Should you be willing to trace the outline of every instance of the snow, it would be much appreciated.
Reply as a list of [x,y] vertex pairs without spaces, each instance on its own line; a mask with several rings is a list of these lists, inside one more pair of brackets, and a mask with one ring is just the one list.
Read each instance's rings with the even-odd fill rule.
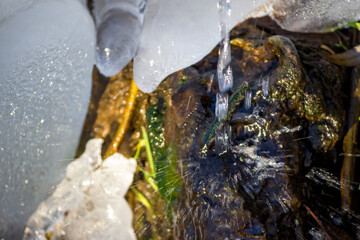
[[136,159],[126,159],[123,155],[116,153],[109,157],[103,162],[101,158],[101,148],[103,141],[102,139],[91,139],[87,144],[86,149],[82,156],[68,165],[66,172],[66,176],[63,180],[56,188],[55,192],[45,201],[40,204],[36,212],[30,217],[25,231],[24,240],[33,239],[46,240],[45,233],[52,232],[52,239],[68,239],[72,240],[91,239],[124,239],[129,240],[136,239],[135,234],[132,228],[132,222],[133,214],[124,197],[133,180],[133,176],[136,169]]
[[66,166],[73,157],[82,128],[89,101],[91,88],[91,74],[95,57],[95,33],[93,21],[88,12],[78,1],[70,0],[44,0],[40,1],[8,0],[2,0],[0,6],[0,139],[0,238],[11,239],[20,239],[27,220],[38,204],[46,198],[52,190],[52,186],[56,185],[62,178]]

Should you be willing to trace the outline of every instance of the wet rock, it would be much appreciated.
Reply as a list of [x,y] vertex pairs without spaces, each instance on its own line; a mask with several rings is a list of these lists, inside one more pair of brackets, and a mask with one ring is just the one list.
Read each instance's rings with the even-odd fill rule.
[[[162,133],[164,147],[174,143],[178,149],[177,171],[183,181],[183,185],[178,196],[178,204],[173,206],[176,210],[174,232],[176,239],[259,239],[263,238],[278,239],[302,239],[318,233],[326,235],[324,229],[310,229],[308,223],[308,213],[301,202],[304,198],[304,174],[312,163],[329,161],[336,150],[336,143],[342,137],[345,111],[341,94],[344,74],[343,69],[326,61],[320,44],[312,46],[297,40],[295,35],[289,34],[290,39],[285,36],[271,36],[263,27],[254,25],[254,21],[250,20],[232,31],[232,59],[231,66],[234,72],[234,84],[229,102],[229,113],[222,122],[217,122],[214,115],[216,94],[218,90],[216,76],[217,48],[199,63],[169,77],[162,85],[167,90],[161,102],[156,102],[152,105],[161,107],[164,121]],[[215,130],[220,126],[230,126],[232,133],[228,152],[222,154],[216,152],[214,141]],[[320,162],[319,156],[324,156]]]

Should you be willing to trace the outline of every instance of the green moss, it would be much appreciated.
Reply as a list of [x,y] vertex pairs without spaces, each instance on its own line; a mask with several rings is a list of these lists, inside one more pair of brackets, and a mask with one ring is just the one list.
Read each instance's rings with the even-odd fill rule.
[[157,105],[150,106],[146,114],[148,124],[148,128],[149,140],[151,146],[152,152],[154,158],[155,170],[155,179],[157,182],[160,194],[166,201],[165,211],[167,212],[167,217],[172,225],[172,212],[174,207],[176,206],[178,195],[179,190],[182,184],[182,180],[178,174],[176,170],[177,166],[177,148],[174,144],[170,144],[167,146],[165,146],[164,135],[164,117],[165,107],[161,105],[163,101],[159,101]]
[[241,103],[244,98],[245,92],[249,87],[247,83],[245,83],[240,86],[237,91],[233,94],[232,95],[229,100],[228,111],[224,119],[220,123],[216,118],[214,121],[211,125],[208,131],[207,131],[202,139],[202,144],[207,145],[215,135],[215,132],[223,122],[230,121],[233,113],[236,109]]
[[180,86],[188,82],[190,78],[189,77],[189,76],[183,74],[179,77],[178,86]]

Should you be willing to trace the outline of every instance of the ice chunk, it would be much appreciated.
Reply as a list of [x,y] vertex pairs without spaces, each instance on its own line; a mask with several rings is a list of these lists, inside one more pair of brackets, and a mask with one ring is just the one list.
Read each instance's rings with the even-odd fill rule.
[[116,74],[134,57],[139,44],[141,31],[142,30],[143,16],[144,0],[96,0],[94,7],[94,16],[96,21],[97,31],[96,64],[101,73],[106,76],[112,76]]
[[[219,18],[217,6],[217,0],[199,0],[195,1],[191,0],[151,0],[148,4],[145,10],[145,17],[143,30],[138,51],[134,60],[134,79],[138,87],[145,92],[150,92],[154,90],[167,75],[193,64],[200,60],[213,49],[220,39],[219,30]],[[260,0],[256,1],[252,0],[232,1],[231,16],[229,20],[230,29],[242,20],[252,10],[256,7],[265,2],[265,0]]]
[[[69,0],[56,0],[26,1],[2,0],[0,4],[1,17],[0,28],[0,206],[0,238],[11,239],[21,239],[23,230],[27,219],[41,201],[45,199],[62,177],[66,166],[73,157],[81,131],[90,97],[91,85],[91,74],[95,58],[95,31],[93,21],[89,13],[79,1]],[[6,16],[1,15],[6,11]]]
[[272,17],[283,28],[291,31],[302,32],[321,32],[326,31],[333,27],[353,21],[358,21],[360,18],[360,0],[319,0],[315,1],[309,0],[303,0],[299,1],[295,0],[268,0],[265,4],[249,14],[249,17],[254,17],[268,15]]
[[[217,0],[199,0],[195,1],[187,0],[154,0],[149,2],[145,14],[144,29],[141,38],[139,48],[134,61],[134,78],[139,88],[145,92],[152,92],[166,76],[176,71],[186,67],[202,59],[220,40],[217,27],[219,21],[216,6]],[[337,24],[360,19],[360,0],[323,0],[317,1],[305,0],[301,1],[291,0],[261,0],[257,1],[248,0],[244,1],[232,1],[232,7],[230,23],[230,29],[246,17],[258,17],[266,15],[270,15],[279,22],[283,28],[294,31],[309,32],[322,31]]]
[[41,239],[46,240],[45,233],[52,232],[52,239],[69,239],[73,240],[82,239],[123,239],[129,240],[136,239],[132,226],[132,212],[124,198],[127,191],[133,180],[133,176],[136,169],[136,163],[135,159],[127,159],[123,155],[116,153],[108,158],[103,163],[100,156],[103,139],[92,139],[87,143],[85,151],[82,156],[68,165],[65,178],[56,188],[55,192],[45,201],[41,203],[37,210],[30,218],[27,224],[24,236],[24,240],[31,239]]
[[245,109],[248,109],[246,110],[250,109],[251,105],[252,97],[252,92],[249,90],[248,89],[245,93]]
[[269,83],[270,79],[267,75],[264,79],[263,77],[261,81],[262,87],[262,92],[264,97],[267,97],[269,92]]
[[[195,1],[189,0],[153,0],[148,3],[145,13],[145,20],[138,50],[134,60],[134,78],[139,88],[145,92],[152,92],[166,76],[176,71],[195,63],[200,60],[220,41],[218,26],[219,22],[216,5],[218,0],[199,0]],[[294,31],[309,32],[321,31],[338,24],[359,19],[360,0],[323,0],[317,1],[305,0],[301,1],[289,0],[245,0],[232,2],[232,10],[230,22],[230,28],[247,17],[258,17],[266,15],[272,16],[283,28]],[[140,31],[137,17],[133,19],[129,16],[131,12],[138,17],[138,10],[132,0],[121,1],[117,3],[112,3],[116,0],[103,0],[97,2],[105,8],[101,12],[109,12],[109,15],[104,14],[103,26],[104,30],[98,27],[98,66],[103,73],[108,76],[115,74],[129,61],[134,54],[138,44],[136,40]],[[118,16],[115,11],[124,15],[123,17]],[[113,18],[109,17],[113,11]],[[132,19],[126,23],[125,19]],[[116,7],[123,4],[123,7]]]
[[327,29],[338,25],[339,24],[344,24],[350,21],[356,21],[360,19],[360,0],[304,0],[300,1],[296,0],[272,0],[272,15],[284,29],[301,32],[314,32],[323,31]]
[[219,121],[223,120],[226,116],[228,108],[228,93],[224,93],[218,92],[216,96],[216,103],[215,113]]

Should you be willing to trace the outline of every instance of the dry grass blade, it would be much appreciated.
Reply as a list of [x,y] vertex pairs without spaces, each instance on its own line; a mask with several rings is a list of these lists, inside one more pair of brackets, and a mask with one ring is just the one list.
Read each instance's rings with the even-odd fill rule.
[[345,52],[337,54],[334,54],[326,56],[327,59],[331,62],[341,66],[351,67],[352,66],[360,65],[360,45],[357,46]]
[[351,184],[354,180],[355,168],[355,161],[354,152],[356,148],[357,138],[358,120],[360,113],[360,94],[359,96],[360,88],[360,66],[353,68],[353,73],[351,79],[352,83],[351,90],[351,95],[349,112],[348,121],[348,129],[343,141],[343,146],[344,156],[343,165],[341,171],[341,201],[342,209],[346,211],[351,211]]
[[325,235],[325,239],[327,240],[331,240],[332,239],[328,233],[327,233],[325,228],[321,222],[316,216],[312,210],[306,205],[304,203],[303,207],[304,206],[308,212],[314,219],[321,229]]
[[[360,113],[360,64],[352,69],[351,82],[351,93],[347,127],[347,131],[343,141],[343,150],[345,154],[341,171],[340,179],[341,189],[341,204],[342,210],[347,211],[351,211],[352,204],[352,195],[351,184],[353,183],[355,174],[355,157],[351,157],[355,152],[357,141],[357,132],[359,120],[358,120]],[[358,45],[354,48],[357,53],[355,53],[352,48],[352,53],[347,55],[351,55],[353,60],[360,58],[360,45]],[[353,38],[354,45],[359,43],[360,39],[360,33],[358,30]]]
[[133,79],[132,78],[131,82],[129,98],[128,98],[125,110],[118,129],[115,136],[110,145],[105,155],[104,159],[105,159],[111,155],[116,152],[120,144],[123,139],[126,132],[129,127],[131,119],[135,106],[136,97],[138,93],[138,89]]

